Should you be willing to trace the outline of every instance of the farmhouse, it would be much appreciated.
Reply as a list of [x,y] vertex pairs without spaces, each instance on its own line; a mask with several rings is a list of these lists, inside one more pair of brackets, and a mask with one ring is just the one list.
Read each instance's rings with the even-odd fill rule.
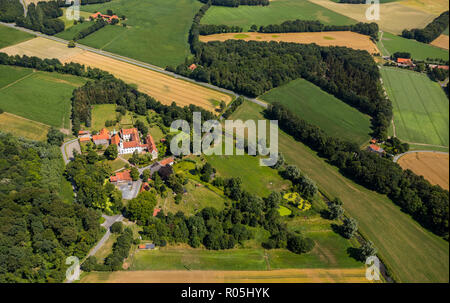
[[101,18],[111,24],[112,20],[117,19],[117,20],[119,19],[118,16],[114,15],[111,16],[102,14],[100,12],[96,12],[89,17],[92,19],[94,19]]
[[190,70],[193,71],[197,68],[197,65],[195,64],[191,64],[189,67]]
[[407,67],[412,67],[416,65],[412,62],[412,60],[411,59],[403,58],[397,58],[397,64],[398,66]]
[[372,152],[379,153],[377,154],[382,154],[384,153],[384,149],[377,145],[373,144],[371,144],[370,146],[369,144],[368,150]]
[[110,135],[109,131],[105,128],[103,128],[98,135],[93,135],[92,138],[93,142],[97,145],[109,145]]
[[115,175],[110,177],[110,182],[113,183],[119,183],[128,182],[132,182],[132,179],[130,174],[130,170],[126,170],[122,172],[117,172]]

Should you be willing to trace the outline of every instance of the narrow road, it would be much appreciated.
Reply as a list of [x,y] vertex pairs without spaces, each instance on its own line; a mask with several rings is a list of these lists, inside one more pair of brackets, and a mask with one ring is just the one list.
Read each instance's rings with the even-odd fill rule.
[[[76,144],[77,145],[73,146],[73,149],[78,149],[76,150],[81,151],[78,143],[78,139],[74,139],[63,143],[62,147],[61,145],[61,150],[63,158],[65,164],[67,164],[70,162],[71,158],[71,156],[66,155],[66,147]],[[71,149],[68,153],[73,157],[72,152],[72,150]]]
[[422,153],[426,152],[431,153],[443,154],[447,154],[448,155],[450,153],[446,152],[435,151],[427,150],[413,150],[415,151],[410,151],[400,154],[396,155],[392,161],[396,163],[399,159],[400,158],[405,155],[408,154],[420,152]]

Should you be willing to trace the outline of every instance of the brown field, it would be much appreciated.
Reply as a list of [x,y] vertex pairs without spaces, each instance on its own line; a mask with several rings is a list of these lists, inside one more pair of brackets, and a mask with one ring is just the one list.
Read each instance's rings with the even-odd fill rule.
[[404,0],[399,2],[399,5],[400,4],[424,11],[429,13],[438,15],[447,10],[449,10],[449,4],[448,0]]
[[359,269],[293,269],[262,271],[161,271],[127,271],[105,272],[92,272],[87,274],[81,279],[80,283],[360,283],[369,282],[365,277],[365,268]]
[[441,35],[433,41],[432,40],[431,45],[433,45],[437,47],[443,48],[444,49],[449,50],[449,36],[443,34]]
[[379,53],[377,46],[372,42],[368,36],[362,35],[354,32],[346,31],[332,31],[334,32],[292,33],[269,34],[250,32],[237,34],[233,33],[219,34],[204,36],[200,36],[200,41],[204,42],[215,41],[224,41],[230,39],[238,39],[247,41],[251,40],[260,41],[267,41],[288,42],[301,43],[305,44],[314,43],[321,46],[343,46],[356,49],[367,50],[370,54]]
[[223,93],[207,88],[157,72],[146,69],[135,65],[110,58],[77,48],[68,48],[65,44],[43,38],[35,38],[19,44],[1,49],[0,52],[4,52],[10,55],[20,54],[21,55],[36,56],[42,58],[56,58],[63,62],[75,62],[107,71],[126,82],[132,84],[136,84],[139,90],[153,97],[164,104],[170,104],[174,101],[181,106],[192,104],[200,106],[208,110],[213,111],[222,100],[227,104],[232,101],[232,97]]
[[41,141],[46,140],[47,133],[50,128],[49,126],[38,122],[34,121],[12,114],[4,112],[5,113],[0,114],[0,131],[13,134],[14,136],[27,138],[28,139]]
[[[439,14],[437,13],[432,13],[427,10],[421,10],[413,7],[400,4],[400,2],[392,2],[390,3],[380,4],[380,20],[376,21],[382,30],[396,34],[400,34],[404,29],[421,28],[425,27],[429,23]],[[309,1],[356,20],[360,22],[374,22],[366,20],[366,11],[368,7],[366,4],[342,4],[327,0],[309,0]]]
[[439,185],[443,188],[449,190],[449,155],[440,153],[428,152],[418,152],[404,155],[398,160],[398,164],[404,169],[410,169],[415,173],[419,175],[423,175],[430,183]]

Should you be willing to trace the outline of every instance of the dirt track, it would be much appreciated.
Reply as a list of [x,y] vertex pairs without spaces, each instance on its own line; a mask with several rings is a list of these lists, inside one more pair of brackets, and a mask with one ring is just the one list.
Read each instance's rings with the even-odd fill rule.
[[410,153],[403,156],[398,160],[398,163],[402,168],[411,170],[415,173],[419,175],[423,175],[430,183],[439,185],[445,189],[449,189],[449,154],[444,154],[428,152],[418,152],[416,153]]
[[305,44],[314,43],[321,46],[343,46],[356,49],[367,50],[370,54],[379,53],[378,49],[368,36],[362,35],[357,33],[346,31],[335,31],[331,32],[326,32],[288,33],[268,34],[251,32],[238,34],[234,33],[219,34],[204,36],[200,36],[200,41],[204,42],[215,41],[224,41],[230,39],[236,39],[248,41],[250,40],[259,41],[269,41],[303,43]]
[[100,282],[111,283],[316,283],[330,283],[334,282],[355,283],[360,283],[369,282],[365,277],[365,269],[292,269],[265,271],[131,271],[103,272],[91,272],[81,279],[81,283],[96,283]]
[[21,55],[36,56],[42,58],[56,58],[63,62],[75,62],[107,71],[128,83],[136,84],[141,91],[151,96],[165,104],[170,104],[174,101],[181,106],[192,104],[200,106],[208,110],[213,111],[221,100],[228,104],[232,100],[231,96],[201,86],[141,67],[77,48],[68,48],[65,44],[39,37],[16,45],[1,49],[0,52],[4,52],[10,55]]

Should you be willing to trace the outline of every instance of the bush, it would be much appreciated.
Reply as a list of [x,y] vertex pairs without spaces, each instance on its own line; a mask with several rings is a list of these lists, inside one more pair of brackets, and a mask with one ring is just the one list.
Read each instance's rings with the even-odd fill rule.
[[116,222],[111,225],[110,229],[112,233],[122,233],[123,229],[123,223],[121,222]]

